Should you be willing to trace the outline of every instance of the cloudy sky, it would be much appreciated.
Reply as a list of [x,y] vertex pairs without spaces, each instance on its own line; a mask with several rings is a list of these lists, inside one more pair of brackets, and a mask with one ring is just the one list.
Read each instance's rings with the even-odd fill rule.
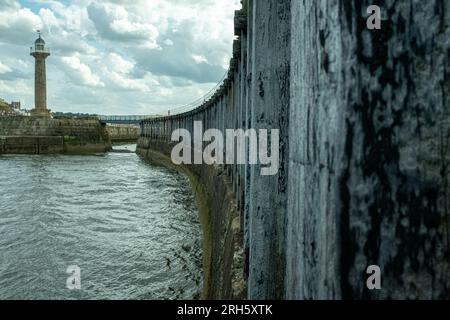
[[169,109],[190,103],[209,91],[222,77],[227,70],[232,48],[234,10],[241,8],[238,0],[5,0],[0,0],[0,97],[8,101],[20,100],[27,109],[34,108],[34,60],[29,54],[29,49],[37,37],[36,30],[40,30],[52,54],[47,60],[48,107],[54,111],[106,114],[146,114],[164,113]]

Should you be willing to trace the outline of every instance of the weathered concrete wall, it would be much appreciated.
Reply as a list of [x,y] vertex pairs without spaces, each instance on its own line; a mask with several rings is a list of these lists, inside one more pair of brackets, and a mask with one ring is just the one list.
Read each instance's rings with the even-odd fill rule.
[[[37,149],[24,142],[33,140],[36,144],[45,140],[41,137],[60,137],[63,141],[63,153],[76,154],[95,153],[108,152],[111,148],[111,143],[105,127],[100,124],[98,120],[92,119],[56,119],[25,117],[2,117],[0,120],[0,136],[4,137],[8,137],[8,145],[10,145],[9,149],[4,149],[4,153],[29,153],[24,150],[30,150],[31,154],[39,153],[40,148]],[[18,143],[15,148],[11,145],[14,140]],[[12,152],[12,150],[17,150],[21,152]],[[56,149],[52,148],[54,154]],[[21,137],[25,139],[15,139]],[[37,139],[28,139],[33,137]],[[20,144],[23,141],[24,145]]]
[[53,136],[55,137],[43,136],[28,137],[22,136],[17,137],[11,136],[0,136],[0,154],[59,154],[64,152],[64,140],[62,136]]
[[249,203],[248,233],[249,241],[249,299],[264,299],[268,297],[279,299],[284,298],[285,256],[285,224],[287,197],[288,168],[286,164],[289,148],[288,134],[289,128],[289,113],[290,39],[291,18],[289,1],[250,1],[253,16],[252,27],[252,62],[249,68],[251,75],[251,85],[249,89],[251,116],[251,123],[246,127],[258,129],[280,129],[280,147],[279,151],[281,165],[278,174],[273,176],[261,176],[261,165],[250,166],[250,191],[246,198]]
[[[450,34],[449,29],[450,7],[447,1],[437,0],[418,3],[409,1],[379,1],[382,11],[382,30],[366,29],[366,10],[374,1],[343,1],[292,1],[291,88],[290,134],[289,189],[286,293],[288,298],[450,298],[448,164],[450,160],[449,74]],[[383,290],[370,291],[365,287],[366,269],[370,265],[381,266]]]
[[126,142],[137,141],[140,135],[140,127],[135,125],[107,125],[106,129],[107,129],[110,138],[112,142]]
[[[236,15],[235,26],[236,36],[228,78],[213,97],[195,110],[179,115],[148,120],[141,123],[142,139],[151,148],[161,148],[150,141],[161,141],[169,145],[172,131],[181,127],[193,132],[193,121],[202,121],[204,130],[214,128],[221,130],[239,128],[280,129],[280,172],[275,176],[260,176],[260,166],[226,165],[224,172],[229,178],[240,215],[246,261],[245,272],[248,277],[248,298],[327,299],[450,298],[449,172],[450,156],[449,74],[450,52],[450,5],[444,0],[432,0],[427,2],[348,0],[295,1],[281,0],[251,1],[244,1],[244,9]],[[366,29],[367,7],[379,3],[383,19],[381,31]],[[379,265],[382,272],[382,290],[368,291],[366,268],[371,265]]]

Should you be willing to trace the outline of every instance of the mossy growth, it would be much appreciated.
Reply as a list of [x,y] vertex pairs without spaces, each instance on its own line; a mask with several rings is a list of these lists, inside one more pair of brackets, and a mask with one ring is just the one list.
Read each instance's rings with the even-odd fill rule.
[[74,141],[79,141],[79,137],[75,136],[73,136],[65,135],[64,137],[64,141],[67,142],[72,141],[76,142]]

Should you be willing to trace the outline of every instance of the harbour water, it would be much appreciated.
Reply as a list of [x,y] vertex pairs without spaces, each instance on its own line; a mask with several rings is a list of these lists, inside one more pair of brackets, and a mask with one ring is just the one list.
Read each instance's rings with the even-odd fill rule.
[[[135,145],[116,147],[118,152],[95,156],[0,156],[0,299],[194,299],[199,297],[202,286],[201,230],[193,196],[187,178],[168,169],[151,165],[140,159],[134,152]],[[81,273],[81,290],[69,290],[65,284],[70,275],[66,272],[68,266],[79,266]]]

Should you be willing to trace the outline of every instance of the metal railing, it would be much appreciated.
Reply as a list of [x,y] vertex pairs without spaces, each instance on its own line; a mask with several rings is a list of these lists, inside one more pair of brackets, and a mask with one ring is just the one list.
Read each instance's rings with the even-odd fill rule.
[[97,115],[98,119],[102,121],[139,121],[153,117],[155,116],[144,115],[146,116],[140,115],[115,115],[109,116],[101,115]]
[[196,100],[190,103],[183,106],[177,107],[169,110],[171,116],[174,115],[182,114],[183,113],[188,112],[197,108],[210,99],[222,85],[228,74],[228,69],[224,74],[223,76],[217,84],[209,91],[204,95]]
[[40,49],[32,48],[31,46],[30,50],[30,54],[37,53],[43,53],[50,54],[50,48]]

